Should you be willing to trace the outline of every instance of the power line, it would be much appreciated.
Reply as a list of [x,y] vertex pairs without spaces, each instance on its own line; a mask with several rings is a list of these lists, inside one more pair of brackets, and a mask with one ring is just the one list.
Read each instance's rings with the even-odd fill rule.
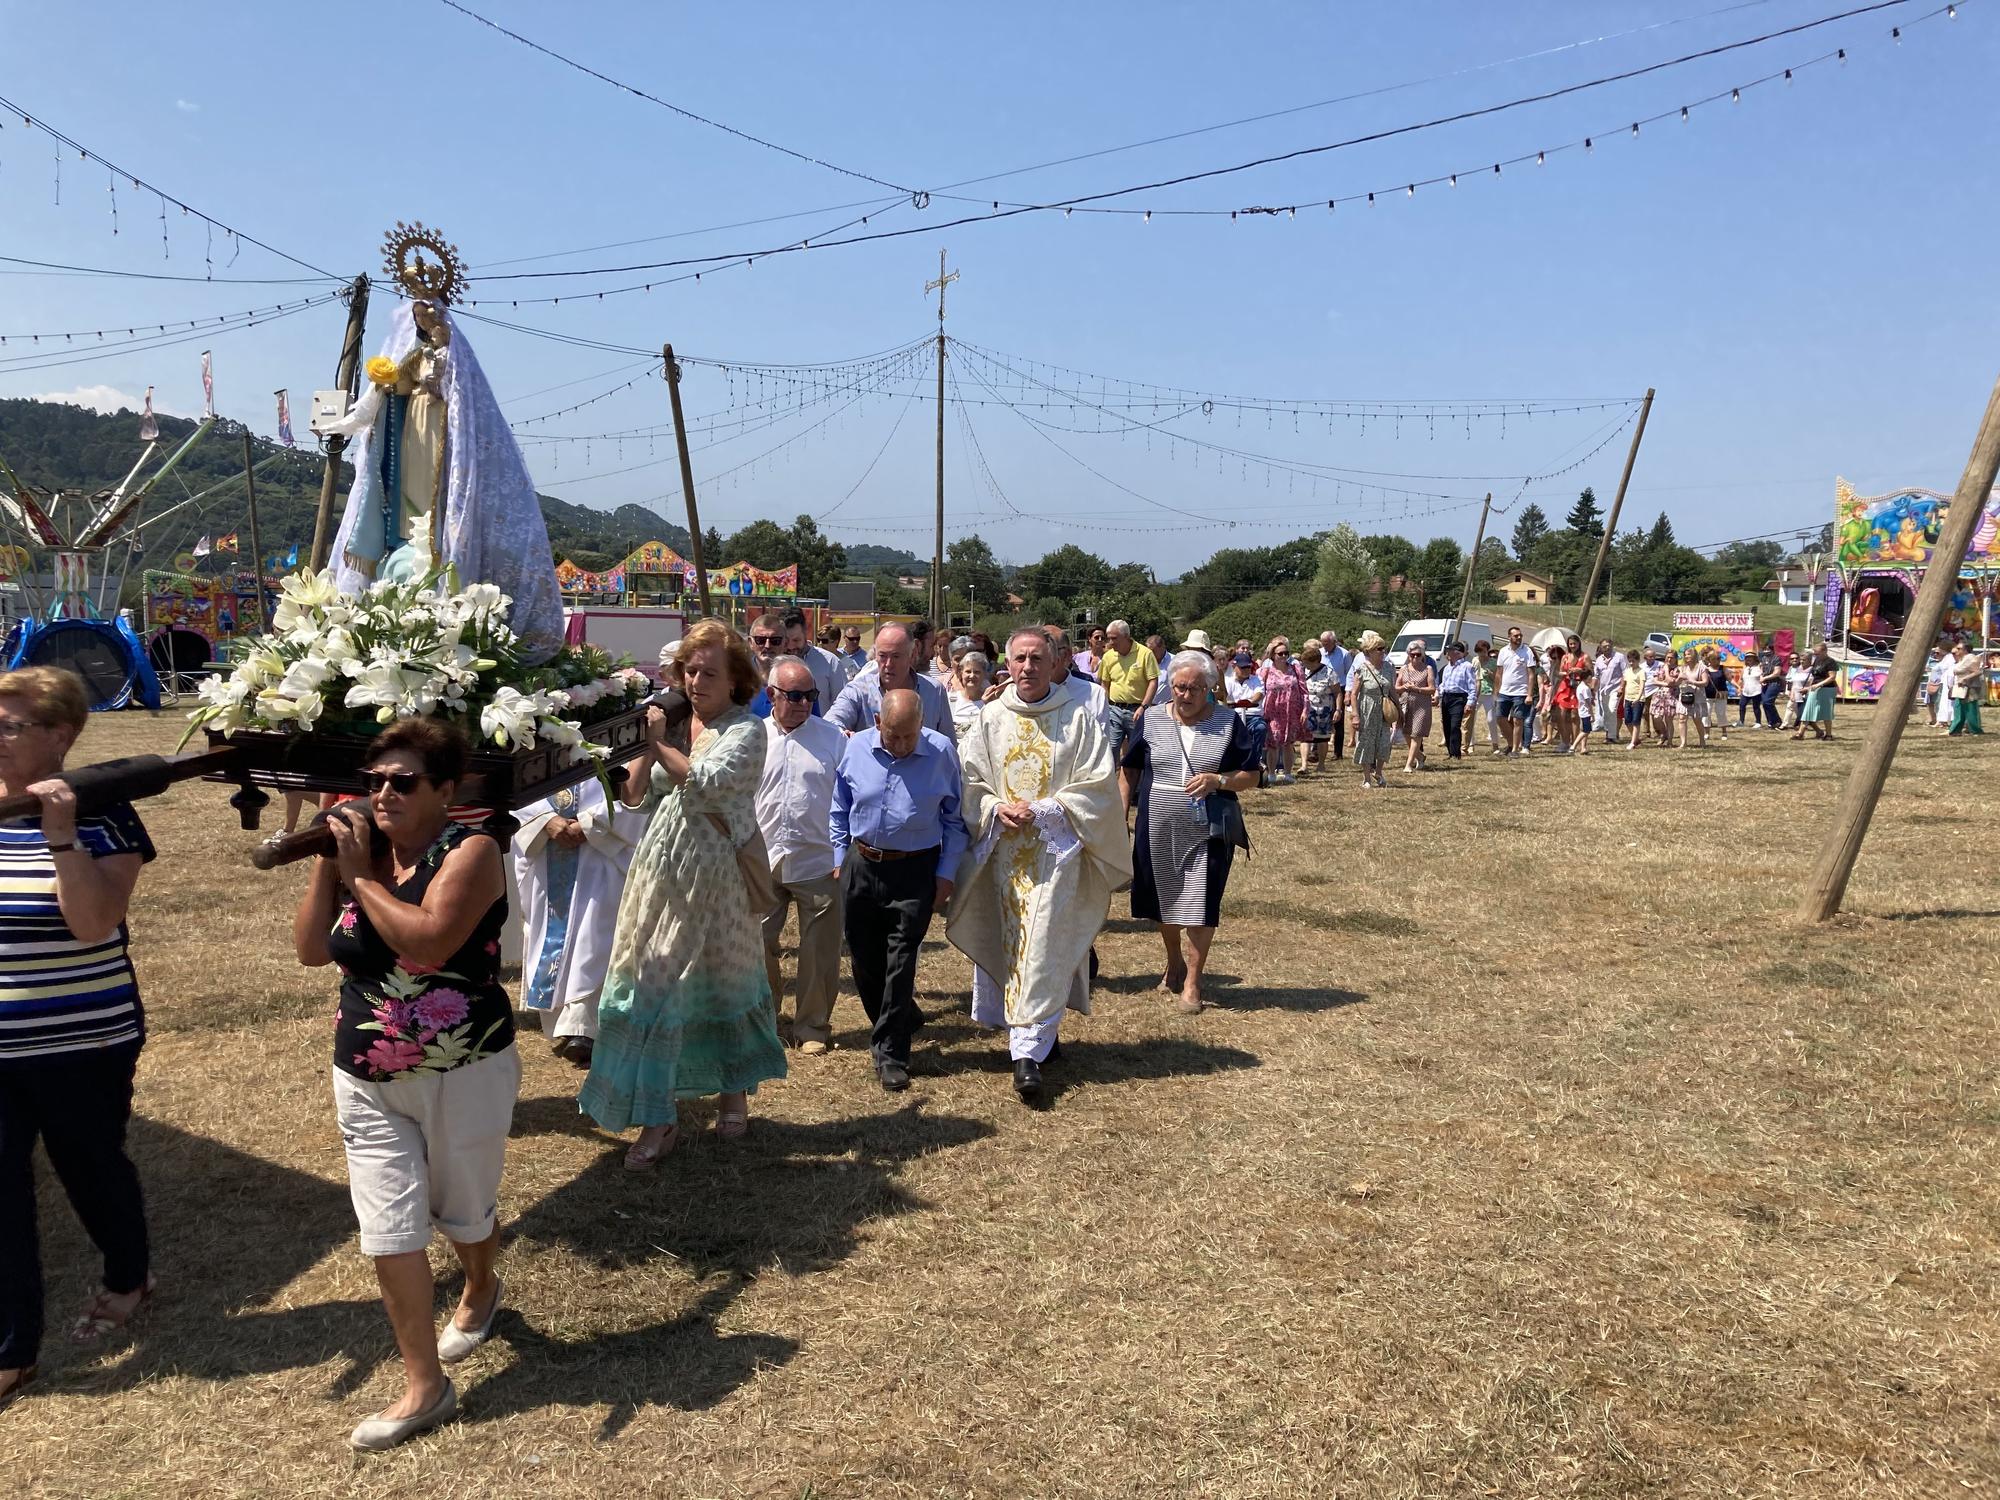
[[439,0],[447,7],[530,49],[635,97],[665,109],[683,118],[802,162],[906,194],[915,194],[915,190],[870,174],[819,158],[700,114],[602,72],[496,23],[455,0]]
[[169,204],[180,209],[183,216],[194,216],[213,228],[223,230],[230,237],[250,244],[330,280],[345,280],[319,266],[303,260],[199,210],[81,144],[4,96],[0,96],[0,108],[19,116],[25,126],[41,131],[59,143],[77,151],[81,159],[95,161],[116,177],[128,180],[134,189],[150,193],[161,201],[164,226],[164,205]]
[[[1376,130],[1337,141],[1268,155],[1232,165],[1184,173],[1143,183],[1039,203],[1010,205],[933,224],[833,238],[807,239],[748,252],[732,252],[654,262],[557,271],[518,272],[482,278],[487,281],[540,280],[752,264],[756,258],[888,240],[1034,213],[1086,209],[1112,199],[1215,179],[1478,119],[1600,88],[1795,35],[1849,19],[1910,4],[1913,0],[1875,0],[1868,4],[1762,34],[1497,103]],[[1826,60],[1845,59],[1845,47],[1834,53],[1735,87],[1731,95]],[[575,301],[651,289],[658,281],[567,295]],[[1266,212],[1253,209],[1156,210],[1163,215],[1214,215]],[[513,299],[513,303],[556,303],[557,297]],[[1956,7],[1946,5],[1917,19],[1956,13]],[[1685,113],[1720,96],[1691,102],[1675,112]],[[1150,218],[1156,209],[1121,210]],[[1410,196],[1421,183],[1398,185]],[[1290,213],[1299,205],[1287,205],[1278,211]],[[1431,180],[1447,182],[1454,173]]]

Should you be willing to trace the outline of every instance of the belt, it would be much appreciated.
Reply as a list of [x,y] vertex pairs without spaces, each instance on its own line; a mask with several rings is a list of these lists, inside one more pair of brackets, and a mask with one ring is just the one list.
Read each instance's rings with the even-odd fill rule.
[[853,847],[865,860],[873,862],[896,861],[914,857],[937,854],[942,850],[940,845],[917,850],[891,850],[879,849],[859,841],[854,841]]
[[1143,700],[1132,700],[1128,702],[1123,702],[1116,700],[1111,700],[1112,706],[1129,709],[1136,709],[1143,706]]

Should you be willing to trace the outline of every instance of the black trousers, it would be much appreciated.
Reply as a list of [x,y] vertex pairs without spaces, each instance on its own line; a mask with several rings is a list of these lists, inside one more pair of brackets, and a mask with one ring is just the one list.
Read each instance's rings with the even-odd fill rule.
[[914,996],[919,950],[930,924],[935,904],[938,850],[896,860],[870,861],[850,847],[843,873],[844,910],[843,921],[853,979],[872,1026],[871,1052],[875,1059],[908,1062],[911,1037],[924,1021]]
[[1335,711],[1331,731],[1331,757],[1333,761],[1338,762],[1344,759],[1345,702]]
[[1468,694],[1452,692],[1441,694],[1440,701],[1442,711],[1444,743],[1448,757],[1458,759],[1461,755],[1462,733],[1468,705]]
[[103,1285],[112,1293],[129,1293],[143,1286],[149,1267],[149,1248],[138,1174],[123,1150],[139,1046],[130,1044],[116,1048],[0,1064],[0,1370],[35,1365],[44,1333],[44,1292],[40,1262],[32,1153],[38,1135],[79,1219],[105,1258]]

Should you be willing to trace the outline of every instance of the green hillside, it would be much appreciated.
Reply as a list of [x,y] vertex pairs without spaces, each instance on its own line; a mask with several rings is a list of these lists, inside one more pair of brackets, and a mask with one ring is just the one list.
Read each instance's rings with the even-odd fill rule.
[[[138,412],[102,414],[69,404],[0,399],[0,454],[22,480],[38,490],[91,494],[121,482],[141,451]],[[221,491],[141,530],[142,549],[131,570],[134,577],[144,567],[166,567],[201,536],[239,532],[248,557],[249,525],[242,475],[242,427],[222,419],[148,498],[140,517],[155,516],[218,484]],[[259,528],[265,553],[283,555],[296,544],[303,559],[310,552],[324,460],[313,445],[292,451],[252,436],[254,460],[277,454],[277,460],[257,474]],[[688,533],[637,504],[602,512],[544,495],[540,497],[554,552],[591,566],[620,557],[645,540],[659,540],[685,553]],[[167,456],[199,424],[187,419],[160,416],[161,457]],[[337,504],[343,503],[353,470],[343,464]]]

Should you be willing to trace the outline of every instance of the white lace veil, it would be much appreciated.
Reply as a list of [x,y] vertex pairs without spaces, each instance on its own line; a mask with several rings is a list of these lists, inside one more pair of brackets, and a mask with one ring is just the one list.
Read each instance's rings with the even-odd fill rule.
[[[513,599],[510,620],[528,661],[546,660],[564,643],[561,597],[543,515],[526,463],[463,330],[443,312],[452,329],[445,361],[447,440],[443,532],[436,538],[440,556],[456,566],[462,583],[492,582]],[[371,580],[348,560],[358,518],[375,514],[382,486],[374,461],[375,424],[383,403],[379,388],[368,382],[361,398],[343,421],[327,430],[353,436],[354,481],[331,555],[339,589],[350,594],[363,592]],[[381,354],[399,362],[416,344],[415,319],[408,303],[397,304]]]

